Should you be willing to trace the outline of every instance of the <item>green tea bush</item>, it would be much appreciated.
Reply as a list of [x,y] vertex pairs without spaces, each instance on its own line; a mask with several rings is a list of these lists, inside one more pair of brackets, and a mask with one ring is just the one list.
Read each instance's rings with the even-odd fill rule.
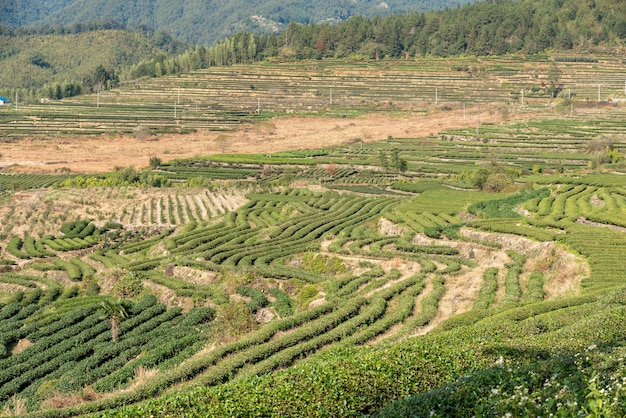
[[65,234],[66,237],[74,237],[79,236],[83,230],[87,228],[91,221],[85,220],[79,220],[75,221],[66,223],[61,226],[60,231]]
[[312,332],[312,327],[307,330],[312,338],[295,345],[282,349],[264,360],[260,361],[253,366],[245,369],[241,374],[240,378],[250,377],[256,375],[266,374],[278,368],[282,368],[290,365],[295,359],[300,358],[313,353],[325,345],[338,341],[351,335],[361,326],[366,326],[382,316],[386,308],[386,303],[383,299],[375,298],[355,316],[344,321],[329,329],[332,326],[327,326],[325,332],[318,336]]
[[522,290],[519,282],[519,278],[521,273],[521,267],[516,265],[512,265],[508,270],[505,277],[505,293],[504,302],[511,303],[519,302],[521,298],[522,294]]
[[316,286],[309,284],[303,287],[299,292],[297,296],[300,307],[305,307],[314,299],[318,296],[318,290]]
[[269,302],[265,294],[258,290],[250,287],[243,286],[239,286],[236,290],[240,295],[248,297],[252,299],[245,305],[251,310],[251,312],[255,313],[261,308],[267,306]]
[[438,275],[433,277],[432,282],[432,289],[430,293],[426,295],[423,299],[420,313],[413,317],[408,318],[405,322],[401,331],[402,334],[412,333],[420,327],[427,325],[435,316],[437,314],[439,303],[445,292],[445,280],[443,276]]
[[470,204],[467,211],[482,218],[518,218],[522,216],[513,209],[530,199],[542,199],[547,197],[550,193],[546,187],[541,189],[533,190],[523,190],[506,198],[482,202]]
[[31,257],[43,257],[44,253],[40,252],[36,247],[35,244],[35,240],[34,238],[30,236],[26,236],[23,241],[23,247],[24,251],[27,254]]
[[112,290],[112,294],[118,297],[122,298],[126,298],[130,299],[140,295],[143,292],[144,288],[140,274],[134,271],[128,271],[115,283]]
[[498,284],[497,281],[497,276],[499,271],[497,267],[490,267],[485,270],[483,277],[483,284],[480,289],[479,294],[477,299],[474,303],[472,309],[486,309],[493,305],[495,298]]
[[336,257],[331,257],[315,253],[306,253],[302,255],[302,267],[306,270],[319,274],[326,274],[337,275],[346,272],[347,269],[340,258]]
[[85,262],[84,262],[78,258],[71,258],[70,262],[80,268],[81,272],[81,277],[86,278],[96,275],[96,270],[89,264]]
[[396,248],[400,251],[415,253],[437,254],[450,255],[458,255],[459,251],[455,248],[447,246],[439,245],[417,245],[398,240],[396,243]]
[[276,288],[273,288],[268,292],[276,298],[276,301],[272,305],[276,310],[280,316],[284,318],[293,314],[295,302],[290,298],[288,294],[281,290]]
[[544,276],[543,272],[539,270],[534,270],[531,274],[528,279],[526,286],[526,291],[524,294],[523,299],[524,301],[533,302],[541,301],[545,298],[544,283]]
[[23,240],[17,236],[13,236],[7,245],[6,250],[12,255],[18,258],[23,259],[29,259],[31,256],[21,250],[23,246]]
[[80,281],[83,277],[81,269],[78,265],[64,260],[54,260],[54,264],[58,269],[66,271],[70,280],[75,281]]
[[448,224],[446,225],[440,225],[424,228],[424,234],[431,238],[440,239],[444,235],[449,239],[458,239],[459,235],[459,231],[463,224]]
[[0,282],[10,284],[20,285],[21,286],[31,288],[37,288],[37,283],[28,279],[29,278],[23,278],[18,275],[13,275],[9,273],[4,274],[0,275]]

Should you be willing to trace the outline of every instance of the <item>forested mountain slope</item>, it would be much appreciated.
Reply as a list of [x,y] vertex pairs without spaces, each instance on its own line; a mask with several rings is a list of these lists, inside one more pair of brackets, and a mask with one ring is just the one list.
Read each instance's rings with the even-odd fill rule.
[[[497,2],[480,2],[438,12],[401,14],[367,19],[356,15],[337,25],[325,24],[306,25],[290,23],[286,29],[277,34],[238,33],[210,47],[195,47],[167,61],[162,57],[138,64],[129,74],[133,77],[170,75],[178,72],[210,67],[269,60],[273,61],[336,58],[364,61],[390,58],[413,59],[426,56],[448,57],[461,55],[480,56],[511,54],[532,54],[558,51],[563,54],[618,52],[623,49],[626,38],[626,4],[613,0],[602,0],[581,3],[571,0],[548,2],[501,0]],[[575,59],[594,59],[584,57]]]
[[[626,36],[626,5],[616,0],[602,0],[580,3],[570,0],[548,2],[502,0],[497,2],[479,2],[437,12],[421,13],[416,12],[372,18],[353,16],[340,23],[299,24],[292,21],[278,33],[239,32],[209,47],[192,46],[184,52],[186,46],[162,29],[149,37],[139,31],[124,33],[122,24],[109,22],[76,23],[68,26],[9,29],[0,30],[0,63],[3,69],[0,80],[4,95],[14,95],[17,91],[23,98],[45,96],[52,98],[66,97],[76,94],[51,94],[50,88],[42,92],[45,83],[55,88],[67,82],[80,87],[82,92],[93,92],[93,73],[100,66],[126,80],[145,76],[156,77],[209,67],[268,60],[289,60],[343,58],[355,60],[408,59],[424,56],[443,56],[470,55],[478,56],[559,51],[564,54],[616,51],[623,49]],[[142,14],[124,7],[124,14],[136,18]],[[35,14],[50,9],[33,7],[31,12]],[[194,15],[208,27],[199,10]],[[98,30],[109,30],[108,34],[94,32]],[[98,40],[116,38],[105,42]]]
[[[78,33],[30,35],[26,36],[0,35],[0,84],[3,94],[13,96],[17,91],[23,100],[30,98],[38,99],[42,89],[54,86],[71,85],[78,88],[84,93],[95,91],[96,83],[106,88],[106,81],[118,82],[120,70],[142,60],[154,58],[163,49],[155,41],[139,33],[116,29],[117,30],[97,30]],[[71,96],[77,94],[65,94],[59,97]]]
[[338,22],[354,15],[369,17],[414,11],[422,12],[456,6],[468,2],[464,0],[391,0],[384,2],[369,0],[356,2],[349,0],[330,1],[326,0],[311,2],[300,0],[281,1],[277,0],[264,1],[256,0],[251,1],[237,0],[220,1],[212,0],[148,0],[129,2],[122,0],[57,0],[53,1],[37,0],[3,0],[0,4],[3,10],[0,24],[11,27],[48,25],[52,26],[67,25],[96,21],[114,21],[134,29],[143,28],[151,33],[164,30],[185,41],[207,45],[239,31],[270,32],[279,30],[292,21],[303,23]]

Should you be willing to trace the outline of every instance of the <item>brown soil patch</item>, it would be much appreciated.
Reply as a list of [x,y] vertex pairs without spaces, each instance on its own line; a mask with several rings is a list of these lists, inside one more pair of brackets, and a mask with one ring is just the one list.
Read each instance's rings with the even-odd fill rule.
[[446,276],[445,284],[447,291],[440,300],[438,312],[435,318],[427,325],[417,330],[416,335],[424,334],[428,332],[445,320],[458,313],[466,312],[470,310],[480,290],[482,283],[482,277],[485,267],[480,267],[461,274]]
[[28,290],[26,287],[18,285],[8,284],[4,283],[0,283],[0,292],[2,293],[6,293],[11,294],[16,293],[20,291],[24,292]]
[[394,223],[384,218],[380,218],[378,222],[378,229],[380,234],[387,236],[401,236],[406,232],[406,228],[400,225]]
[[[116,188],[91,188],[93,189],[32,190],[16,192],[4,205],[0,205],[0,233],[6,236],[28,234],[38,238],[48,234],[58,235],[61,225],[76,218],[91,219],[99,226],[110,220],[122,223],[127,226],[138,228],[144,227],[156,231],[163,228],[176,227],[188,222],[187,208],[191,209],[198,219],[195,203],[199,202],[208,210],[201,213],[207,215],[198,221],[207,221],[209,214],[213,218],[217,218],[227,211],[233,210],[246,203],[246,189],[220,189],[214,193],[204,189]],[[178,200],[187,207],[182,210],[183,218],[179,219],[179,212],[175,209],[170,213],[169,202],[170,198],[176,205]],[[163,245],[154,250],[153,255],[165,254],[166,250]],[[161,215],[161,203],[167,213]],[[147,211],[142,220],[142,210]],[[156,214],[152,214],[152,208],[156,208]],[[71,252],[72,256],[76,256],[77,252]]]
[[597,194],[595,194],[591,196],[590,201],[591,205],[595,207],[604,207],[605,203]]
[[174,291],[162,285],[147,280],[143,281],[144,286],[150,290],[150,292],[154,294],[160,302],[166,305],[168,309],[179,307],[183,308],[183,312],[187,312],[194,307],[194,302],[189,298],[181,297],[177,296]]
[[[504,280],[506,272],[505,264],[511,261],[510,257],[506,254],[506,250],[512,250],[526,256],[527,260],[523,268],[522,286],[526,285],[524,275],[529,275],[532,270],[542,270],[544,274],[544,291],[548,300],[564,295],[572,295],[580,291],[580,281],[589,274],[589,266],[585,260],[567,251],[564,247],[553,242],[537,242],[524,237],[509,234],[491,233],[464,228],[460,232],[466,236],[502,244],[502,249],[486,247],[474,243],[447,241],[447,245],[457,248],[461,254],[466,254],[470,248],[474,251],[476,267],[460,273],[446,276],[446,291],[439,303],[438,313],[429,324],[415,331],[413,335],[424,335],[453,315],[470,311],[483,283],[484,272],[489,267],[498,267],[499,271],[496,304],[501,302],[504,297]],[[442,244],[446,245],[446,241],[431,239],[417,233],[413,242],[422,245],[433,245]],[[429,283],[419,297],[429,293]]]
[[[477,252],[476,260],[481,266],[492,267],[501,267],[510,260],[506,253],[509,249],[526,256],[527,260],[524,266],[524,272],[530,272],[534,270],[541,270],[544,274],[544,288],[546,299],[553,299],[560,296],[577,294],[580,290],[581,280],[589,275],[590,269],[588,262],[583,258],[567,251],[565,247],[554,242],[539,242],[523,237],[509,234],[491,233],[463,228],[460,233],[470,237],[502,243],[502,250],[491,249],[483,255]],[[504,277],[499,277],[499,291],[503,291],[503,283]]]
[[30,340],[26,339],[20,339],[11,352],[12,356],[20,353],[29,347],[33,345],[33,344]]
[[182,266],[176,266],[174,269],[174,276],[179,279],[183,281],[189,282],[200,285],[210,285],[216,282],[218,274],[214,272],[197,270],[188,267]]
[[479,112],[463,114],[460,110],[449,111],[435,110],[410,116],[394,117],[389,115],[371,114],[352,119],[316,117],[281,117],[265,123],[243,126],[237,131],[229,133],[207,132],[202,131],[184,135],[164,135],[155,140],[140,140],[131,136],[112,136],[108,135],[75,137],[29,138],[2,144],[2,159],[0,165],[5,171],[20,172],[56,172],[65,170],[81,173],[99,173],[113,171],[115,167],[126,167],[132,165],[138,168],[148,166],[150,157],[157,156],[165,161],[175,159],[222,153],[268,153],[297,149],[312,149],[329,146],[360,142],[372,142],[384,140],[390,136],[400,138],[419,138],[436,134],[447,129],[475,126],[478,119],[482,123],[495,123],[510,119],[527,118],[528,114],[483,109]]

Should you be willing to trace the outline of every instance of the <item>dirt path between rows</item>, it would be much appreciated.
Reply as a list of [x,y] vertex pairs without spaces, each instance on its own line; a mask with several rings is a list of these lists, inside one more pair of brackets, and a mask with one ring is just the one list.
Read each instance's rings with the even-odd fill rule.
[[412,116],[395,117],[381,114],[370,114],[357,118],[347,119],[320,117],[283,117],[252,125],[242,125],[239,130],[227,133],[205,132],[165,135],[149,140],[140,140],[132,136],[113,136],[109,135],[74,137],[28,138],[13,142],[0,142],[0,168],[4,172],[56,172],[69,170],[79,173],[99,173],[112,171],[116,167],[126,167],[132,165],[138,168],[147,166],[151,156],[157,156],[164,161],[181,158],[222,153],[267,153],[298,149],[313,149],[350,143],[382,141],[391,136],[397,138],[423,138],[452,128],[473,127],[480,123],[496,123],[511,119],[530,118],[529,113],[503,112],[484,107],[480,110],[465,111],[461,110],[432,110],[427,113],[416,113]]

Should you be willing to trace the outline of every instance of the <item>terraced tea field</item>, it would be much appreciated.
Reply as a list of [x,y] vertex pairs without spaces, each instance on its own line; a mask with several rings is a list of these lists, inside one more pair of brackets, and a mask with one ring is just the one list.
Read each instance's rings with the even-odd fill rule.
[[[8,328],[2,342],[7,354],[15,344],[28,346],[18,354],[9,355],[3,391],[5,400],[15,395],[28,398],[33,406],[47,405],[49,393],[71,393],[87,385],[102,393],[125,387],[132,381],[132,372],[139,366],[158,369],[160,385],[168,386],[183,379],[188,384],[218,384],[228,377],[239,379],[285,367],[300,357],[332,347],[402,339],[457,312],[469,311],[477,297],[494,299],[488,306],[530,300],[531,285],[521,286],[522,276],[541,272],[539,288],[553,279],[542,271],[523,267],[533,259],[536,265],[549,248],[529,241],[521,254],[508,244],[495,244],[490,238],[450,240],[424,238],[411,228],[397,226],[395,233],[373,221],[395,210],[403,199],[396,197],[363,198],[352,194],[317,193],[299,189],[288,189],[280,193],[248,195],[248,203],[217,221],[190,221],[182,230],[134,231],[132,225],[112,223],[97,228],[90,222],[65,224],[58,233],[37,239],[11,240],[4,260],[15,260],[10,272],[1,274],[0,281],[7,298],[2,310]],[[107,297],[98,295],[94,282],[104,290],[103,278],[108,270],[126,272],[120,283],[136,275],[145,290],[136,294],[154,293],[170,305],[169,309],[151,299],[127,303],[127,318],[120,318],[118,344],[110,344],[111,328],[97,311],[98,301]],[[155,319],[164,316],[173,320],[182,314],[179,307],[194,308],[186,314],[210,319],[217,309],[217,320],[235,306],[258,318],[274,318],[266,325],[249,325],[250,333],[232,343],[219,343],[222,330],[207,323],[205,335],[186,338],[185,328]],[[172,335],[168,355],[152,353],[146,343],[172,327],[181,331]],[[420,220],[431,225],[458,225],[462,222],[453,215],[422,213]],[[11,370],[18,366],[30,370],[20,357],[48,358],[55,363],[38,362],[38,368],[25,373]],[[211,340],[222,348],[196,357],[177,368],[183,357],[192,355]],[[496,289],[482,290],[481,281],[487,271],[497,271]],[[74,327],[61,327],[46,313],[67,312],[63,320],[78,324]],[[73,350],[66,349],[76,338],[85,342]],[[556,297],[562,290],[541,294],[539,299]],[[201,306],[214,309],[202,314],[194,313]],[[184,317],[176,322],[195,325]],[[145,327],[153,334],[139,334]],[[145,353],[135,361],[133,353]],[[559,249],[557,259],[566,255]],[[35,322],[24,328],[25,320]],[[46,393],[38,389],[45,384]],[[80,373],[89,368],[88,376]]]
[[198,130],[231,131],[242,124],[267,119],[278,114],[316,114],[345,117],[372,111],[425,112],[434,107],[472,110],[496,103],[500,105],[543,106],[551,100],[547,92],[551,66],[556,65],[562,74],[557,82],[565,97],[573,98],[579,106],[586,107],[608,99],[625,97],[622,61],[610,56],[598,56],[596,62],[570,62],[567,57],[534,56],[531,61],[520,57],[442,60],[438,59],[361,64],[326,61],[292,64],[286,63],[220,67],[170,77],[132,81],[115,91],[40,104],[23,103],[17,112],[1,111],[0,116],[0,131],[7,136],[74,134],[78,135],[131,133],[139,126],[150,129],[154,133],[184,133]]
[[[616,411],[623,411],[624,391],[611,383],[623,378],[623,341],[626,217],[624,105],[589,107],[578,101],[578,111],[561,108],[540,117],[441,131],[422,137],[389,137],[381,141],[358,141],[315,149],[249,154],[225,153],[159,162],[136,172],[89,175],[0,174],[0,366],[0,410],[6,414],[59,417],[96,413],[100,416],[192,415],[203,416],[253,415],[318,416],[403,415],[407,410],[449,412],[482,405],[487,416],[514,412],[547,415],[565,407],[574,412],[593,408],[592,399],[602,399]],[[240,112],[250,119],[267,119],[271,114],[255,114],[245,94],[274,91],[278,112],[312,112],[325,101],[325,86],[333,84],[333,106],[324,112],[372,111],[391,95],[396,113],[420,110],[428,95],[415,100],[410,91],[426,91],[426,80],[440,79],[441,100],[460,107],[480,86],[482,101],[511,102],[512,92],[535,81],[525,61],[511,58],[485,61],[426,62],[418,72],[417,65],[273,64],[210,70],[180,77],[182,119],[221,97],[211,85],[228,90],[228,112]],[[133,106],[171,101],[179,91],[159,79],[147,80],[100,98],[103,113],[133,99]],[[563,79],[579,87],[600,72],[617,84],[620,63],[603,58],[602,65],[563,62]],[[547,98],[526,96],[533,111]],[[524,403],[521,393],[548,399]],[[88,106],[82,97],[63,106]],[[551,62],[537,58],[536,73]],[[457,81],[468,86],[445,94]],[[508,399],[519,396],[514,410]],[[206,89],[216,96],[203,100]]]

